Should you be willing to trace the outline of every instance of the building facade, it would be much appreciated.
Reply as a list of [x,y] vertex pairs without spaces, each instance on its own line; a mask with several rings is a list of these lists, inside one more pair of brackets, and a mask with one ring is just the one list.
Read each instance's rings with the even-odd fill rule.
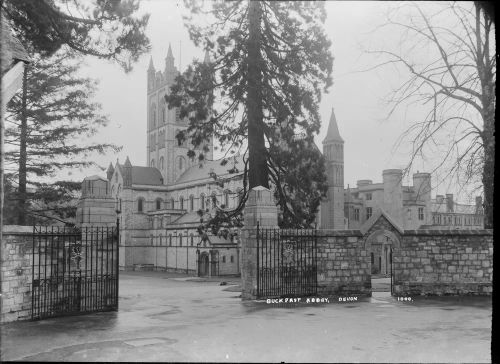
[[[174,65],[174,58],[169,46],[163,70],[156,70],[151,59],[147,72],[147,108],[146,125],[148,166],[134,166],[128,156],[124,163],[110,164],[106,177],[92,176],[84,179],[77,214],[77,223],[81,225],[111,225],[116,223],[117,211],[120,221],[120,268],[125,269],[147,269],[170,270],[200,275],[226,275],[239,273],[241,257],[238,236],[230,240],[215,236],[203,240],[198,232],[201,212],[205,221],[214,213],[213,196],[222,208],[232,209],[238,205],[242,189],[244,164],[241,157],[235,156],[224,166],[213,160],[213,140],[207,143],[208,152],[207,159],[201,163],[187,157],[189,140],[180,142],[176,137],[178,132],[187,128],[187,121],[180,118],[177,108],[169,110],[163,98],[179,72]],[[332,108],[327,135],[322,143],[329,186],[326,198],[321,204],[318,216],[319,227],[325,229],[361,229],[376,214],[382,213],[403,230],[425,228],[482,228],[482,211],[478,208],[453,203],[453,195],[447,195],[446,201],[439,195],[431,200],[431,175],[427,173],[414,173],[412,186],[402,185],[403,174],[400,169],[383,170],[381,183],[374,183],[370,180],[358,180],[356,188],[344,188],[344,141],[340,134],[335,114]],[[380,236],[373,241],[372,264],[375,273],[387,270],[387,237]],[[222,188],[213,176],[226,180]]]

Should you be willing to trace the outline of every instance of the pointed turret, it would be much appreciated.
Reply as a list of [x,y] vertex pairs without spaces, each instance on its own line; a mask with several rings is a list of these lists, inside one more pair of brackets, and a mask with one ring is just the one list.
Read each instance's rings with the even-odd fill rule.
[[328,187],[327,198],[321,204],[321,228],[339,230],[344,229],[344,156],[343,154],[344,142],[340,135],[333,107],[332,109],[327,134],[323,142],[323,151],[326,161],[326,166],[328,181]]
[[155,70],[153,62],[152,56],[150,56],[150,60],[148,68],[148,72],[153,72],[154,74]]
[[110,162],[109,166],[107,170],[107,177],[108,181],[111,181],[112,177],[114,173],[114,168],[111,162]]
[[127,156],[126,160],[123,166],[123,183],[124,187],[128,187],[132,186],[132,166],[129,157]]
[[172,71],[174,68],[174,58],[170,43],[169,42],[168,53],[167,51],[167,56],[165,59],[165,64],[166,70]]
[[333,107],[332,110],[328,128],[327,134],[323,142],[323,144],[334,141],[340,142],[344,142],[340,135]]

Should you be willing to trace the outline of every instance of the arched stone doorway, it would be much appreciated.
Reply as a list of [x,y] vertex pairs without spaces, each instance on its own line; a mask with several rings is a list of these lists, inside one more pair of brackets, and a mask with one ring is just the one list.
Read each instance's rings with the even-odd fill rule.
[[396,246],[399,247],[399,240],[393,232],[385,229],[381,229],[373,232],[366,238],[366,248],[370,255],[371,259],[371,274],[378,274],[389,275],[391,271],[391,266],[392,262],[391,255]]
[[198,263],[198,275],[201,276],[208,276],[209,274],[209,257],[207,252],[204,252],[200,254],[200,255]]
[[392,266],[394,253],[396,251],[400,248],[400,240],[394,232],[382,228],[374,231],[368,235],[365,241],[365,247],[370,257],[370,261],[371,265],[370,269],[372,276],[372,291],[387,292],[392,292],[393,275],[394,271]]

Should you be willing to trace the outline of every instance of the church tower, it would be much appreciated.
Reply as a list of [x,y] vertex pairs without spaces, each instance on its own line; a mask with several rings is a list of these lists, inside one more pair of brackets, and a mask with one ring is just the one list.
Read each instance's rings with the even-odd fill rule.
[[[187,129],[188,125],[187,118],[180,119],[179,108],[169,109],[164,97],[170,92],[171,86],[180,72],[175,66],[175,59],[170,45],[169,45],[166,57],[163,71],[155,69],[151,58],[147,73],[148,84],[147,93],[147,166],[157,168],[161,173],[163,178],[164,184],[168,185],[173,183],[190,167],[198,163],[197,159],[193,160],[187,157],[187,152],[191,146],[189,138],[180,143],[175,136],[181,131]],[[213,142],[208,143],[209,151],[207,156],[210,160],[213,155]],[[207,61],[207,55],[205,55],[205,61]]]
[[344,229],[344,142],[340,135],[336,119],[333,108],[332,109],[327,135],[323,142],[323,154],[326,160],[326,170],[328,181],[328,187],[327,198],[321,204],[321,228],[326,229],[331,229],[340,230]]

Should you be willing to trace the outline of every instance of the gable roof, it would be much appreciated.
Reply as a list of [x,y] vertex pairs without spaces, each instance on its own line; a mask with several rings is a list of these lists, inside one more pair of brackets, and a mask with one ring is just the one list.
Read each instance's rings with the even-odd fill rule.
[[[238,156],[233,157],[229,158],[227,164],[223,166],[220,165],[221,160],[204,161],[201,163],[193,166],[189,168],[182,174],[178,180],[173,183],[174,185],[199,180],[205,179],[210,177],[210,172],[214,172],[218,176],[236,176],[244,172],[244,164],[242,156]],[[239,170],[237,171],[239,172],[230,174],[228,171],[235,167]]]
[[132,166],[132,184],[149,185],[163,185],[163,180],[162,176],[160,172],[157,168],[152,167],[148,167]]
[[360,230],[363,235],[365,235],[370,229],[378,220],[381,216],[384,216],[387,220],[400,234],[404,234],[404,229],[390,217],[390,215],[381,208],[378,208],[368,220],[361,226]]
[[[132,184],[143,185],[163,185],[163,178],[160,171],[156,168],[152,167],[132,166]],[[123,177],[125,169],[124,164],[118,164],[119,169]]]

